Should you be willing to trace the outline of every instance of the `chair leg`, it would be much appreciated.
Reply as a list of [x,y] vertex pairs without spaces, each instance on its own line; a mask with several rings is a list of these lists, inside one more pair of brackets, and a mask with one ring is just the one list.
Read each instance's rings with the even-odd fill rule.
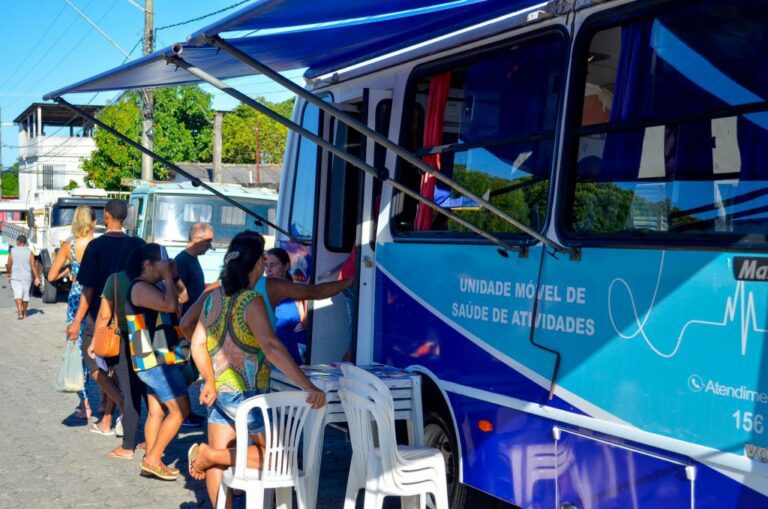
[[275,488],[276,508],[279,509],[292,509],[292,488],[288,487],[288,488]]
[[219,486],[217,500],[216,509],[225,509],[226,505],[226,501],[228,490],[223,482]]
[[353,469],[350,470],[346,489],[344,505],[344,509],[355,509],[357,497],[360,489],[364,487],[359,477],[359,473]]
[[415,495],[411,496],[405,496],[401,497],[401,509],[425,509],[423,505],[422,506],[422,501],[425,500],[424,495]]
[[[265,489],[253,489],[246,492],[246,509],[264,509],[265,493]],[[270,503],[269,507],[271,507],[271,496],[270,499]]]

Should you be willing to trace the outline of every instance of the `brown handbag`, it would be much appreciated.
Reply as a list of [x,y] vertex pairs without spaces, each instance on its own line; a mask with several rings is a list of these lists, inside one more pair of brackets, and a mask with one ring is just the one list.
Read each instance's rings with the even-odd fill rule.
[[118,325],[117,310],[117,291],[118,281],[117,274],[114,274],[113,288],[114,292],[113,301],[113,313],[109,323],[105,326],[94,330],[93,343],[94,353],[98,356],[107,358],[119,356],[121,344],[121,332]]

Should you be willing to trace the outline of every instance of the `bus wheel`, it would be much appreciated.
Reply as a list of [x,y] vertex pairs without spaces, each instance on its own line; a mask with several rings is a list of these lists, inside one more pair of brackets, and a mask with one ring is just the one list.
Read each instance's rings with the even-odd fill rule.
[[456,436],[453,429],[448,420],[439,413],[433,410],[428,410],[425,419],[424,439],[425,446],[437,449],[442,453],[445,462],[447,481],[448,497],[451,509],[460,509],[465,506],[468,490],[466,486],[459,482],[459,465],[460,459]]

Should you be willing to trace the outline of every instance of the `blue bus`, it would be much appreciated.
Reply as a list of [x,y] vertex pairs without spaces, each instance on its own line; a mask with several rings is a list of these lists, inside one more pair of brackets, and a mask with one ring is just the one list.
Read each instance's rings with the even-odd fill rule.
[[[284,158],[275,239],[290,252],[298,279],[321,282],[336,278],[339,267],[354,259],[358,276],[355,291],[311,306],[308,348],[311,363],[340,361],[348,352],[360,364],[379,362],[421,373],[426,443],[444,452],[452,507],[475,507],[468,486],[525,509],[702,508],[750,509],[768,507],[768,356],[765,351],[768,312],[768,4],[762,0],[390,0],[302,2],[298,0],[261,0],[191,35],[187,41],[45,96],[59,101],[67,93],[205,81],[268,115],[264,106],[218,80],[260,72],[298,94]],[[307,66],[303,90],[275,72]]]
[[765,2],[702,0],[694,2],[584,2],[585,8],[415,58],[357,67],[320,80],[312,92],[394,141],[521,223],[567,250],[558,251],[484,209],[449,185],[429,179],[392,151],[370,141],[309,102],[298,100],[293,121],[394,175],[392,179],[518,249],[501,257],[496,245],[400,191],[380,183],[296,133],[290,136],[278,214],[280,224],[311,243],[312,263],[319,282],[355,249],[359,265],[354,317],[348,322],[343,297],[312,312],[310,348],[312,363],[339,360],[351,343],[358,363],[382,362],[423,374],[426,444],[442,449],[447,462],[452,507],[471,507],[467,485],[524,508],[768,508],[768,351],[768,238],[768,6]]

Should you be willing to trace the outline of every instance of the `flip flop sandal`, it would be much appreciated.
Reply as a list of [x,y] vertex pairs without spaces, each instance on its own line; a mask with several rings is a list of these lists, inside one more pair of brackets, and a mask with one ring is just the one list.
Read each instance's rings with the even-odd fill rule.
[[194,469],[196,473],[198,471],[193,468],[193,464],[197,457],[199,450],[200,444],[196,443],[189,448],[187,456],[188,458],[188,468],[190,475],[194,475],[192,471]]
[[114,450],[112,450],[105,454],[107,456],[111,458],[121,459],[126,460],[133,460],[135,456],[126,456],[118,454],[115,453]]
[[174,474],[169,468],[164,465],[158,465],[154,466],[148,464],[144,461],[142,461],[140,466],[141,472],[140,472],[143,477],[147,477],[154,478],[166,481],[173,481],[177,480],[178,474]]
[[96,423],[92,423],[88,428],[90,432],[98,434],[104,436],[111,436],[115,435],[115,434],[114,430],[110,429],[110,430],[106,432],[102,431]]

